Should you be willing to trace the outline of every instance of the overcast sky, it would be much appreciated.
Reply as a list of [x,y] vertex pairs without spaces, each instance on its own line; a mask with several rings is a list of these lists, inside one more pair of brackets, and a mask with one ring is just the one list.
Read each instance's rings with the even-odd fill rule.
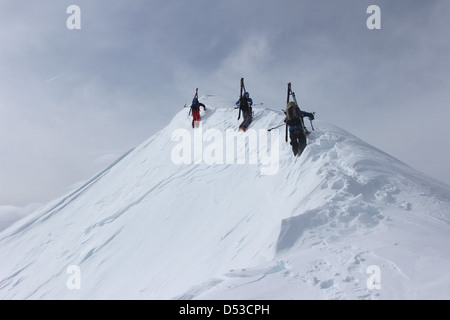
[[[450,0],[407,1],[323,0],[84,0],[0,0],[0,208],[20,214],[33,203],[44,203],[64,194],[105,167],[121,154],[138,145],[166,125],[185,103],[190,102],[196,87],[202,94],[217,94],[234,100],[238,98],[240,77],[245,77],[246,87],[255,103],[263,102],[266,107],[278,109],[284,106],[287,82],[291,82],[303,110],[317,111],[316,118],[332,122],[422,172],[450,184],[449,148],[450,126]],[[366,25],[368,6],[374,4],[381,8],[381,30],[369,30]],[[81,30],[68,30],[66,8],[77,4],[81,10]]]

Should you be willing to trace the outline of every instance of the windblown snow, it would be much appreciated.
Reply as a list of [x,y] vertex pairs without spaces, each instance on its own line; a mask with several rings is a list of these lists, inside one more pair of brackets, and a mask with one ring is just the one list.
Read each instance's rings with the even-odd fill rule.
[[233,101],[213,96],[205,96],[200,99],[207,107],[200,127],[193,130],[187,108],[178,113],[167,127],[124,155],[76,190],[46,205],[0,233],[0,299],[450,299],[450,187],[426,176],[332,124],[317,120],[304,153],[296,159],[285,140],[284,126],[268,133],[267,129],[283,123],[284,115],[279,111],[255,107],[255,119],[248,132],[237,132],[238,123]]

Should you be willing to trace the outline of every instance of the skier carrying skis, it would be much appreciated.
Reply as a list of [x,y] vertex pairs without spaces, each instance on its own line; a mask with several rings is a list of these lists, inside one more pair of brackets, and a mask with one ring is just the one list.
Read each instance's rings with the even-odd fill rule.
[[251,124],[253,115],[252,108],[253,102],[251,98],[250,97],[248,92],[245,92],[243,96],[236,102],[236,105],[239,106],[240,111],[242,111],[243,115],[243,121],[239,127],[239,131],[240,130],[246,131],[249,125]]
[[200,108],[203,107],[206,112],[206,106],[202,103],[200,103],[197,97],[194,97],[194,98],[190,107],[192,112],[193,118],[192,123],[192,127],[198,126],[199,121],[201,120],[200,115]]
[[296,155],[300,156],[307,144],[306,136],[309,134],[303,122],[303,117],[307,116],[310,120],[314,120],[314,114],[309,112],[301,111],[297,104],[293,101],[289,101],[287,105],[285,112],[286,117],[284,121],[289,128],[289,132],[290,142],[295,157]]

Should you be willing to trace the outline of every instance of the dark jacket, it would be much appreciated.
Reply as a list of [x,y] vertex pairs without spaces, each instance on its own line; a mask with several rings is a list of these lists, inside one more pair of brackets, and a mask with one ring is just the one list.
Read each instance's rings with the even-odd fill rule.
[[253,102],[248,93],[246,92],[236,103],[237,107],[238,105],[242,111],[245,112],[251,111],[251,109]]
[[314,120],[314,114],[309,112],[303,111],[302,112],[298,106],[296,106],[292,108],[296,108],[296,113],[300,116],[298,117],[291,117],[288,122],[286,117],[285,121],[290,128],[288,129],[291,131],[301,127],[303,123],[303,119],[305,116],[311,118],[309,119]]
[[196,111],[200,109],[200,107],[203,107],[205,111],[206,110],[206,106],[205,105],[201,103],[197,100],[198,101],[193,101],[192,105],[190,106],[191,110]]

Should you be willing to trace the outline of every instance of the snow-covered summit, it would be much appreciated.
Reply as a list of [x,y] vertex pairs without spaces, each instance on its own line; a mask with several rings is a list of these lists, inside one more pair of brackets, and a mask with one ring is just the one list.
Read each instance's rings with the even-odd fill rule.
[[165,128],[123,156],[76,190],[48,204],[0,233],[0,299],[343,299],[407,299],[450,298],[450,188],[425,176],[336,126],[317,120],[308,145],[301,157],[295,158],[284,140],[284,126],[267,133],[267,129],[283,123],[283,112],[254,107],[255,119],[248,133],[237,132],[237,114],[233,101],[213,96],[205,96],[200,99],[207,107],[200,128],[192,129],[187,108],[179,112]]

